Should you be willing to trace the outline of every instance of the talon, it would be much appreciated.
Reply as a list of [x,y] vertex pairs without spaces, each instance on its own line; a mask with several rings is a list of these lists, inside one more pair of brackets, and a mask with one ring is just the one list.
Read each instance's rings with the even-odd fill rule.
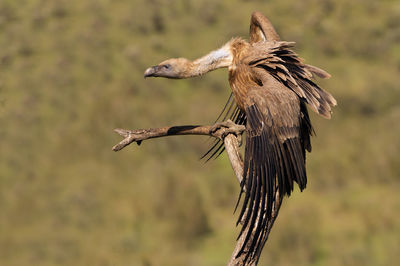
[[210,134],[216,133],[217,131],[222,130],[220,138],[223,139],[229,134],[233,134],[237,137],[239,137],[240,135],[240,146],[241,144],[241,136],[242,134],[245,129],[243,125],[239,125],[235,124],[232,120],[228,119],[227,121],[223,122],[216,123],[210,130]]
[[229,126],[227,125],[227,121],[225,122],[220,122],[213,125],[210,130],[210,134],[214,133],[223,128],[228,128]]

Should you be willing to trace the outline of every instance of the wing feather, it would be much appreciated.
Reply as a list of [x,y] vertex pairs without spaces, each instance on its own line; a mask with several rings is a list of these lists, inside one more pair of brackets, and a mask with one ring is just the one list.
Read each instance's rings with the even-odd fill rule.
[[[246,117],[244,112],[239,109],[235,102],[233,98],[233,93],[231,93],[223,109],[215,121],[214,123],[224,121],[228,118],[237,124],[242,125],[246,124]],[[219,139],[215,139],[215,141],[211,144],[209,149],[199,159],[205,159],[206,162],[214,158],[215,159],[219,157],[223,153],[225,149],[223,141]]]
[[270,73],[273,77],[292,90],[312,108],[318,114],[326,118],[331,118],[331,106],[335,106],[337,103],[333,96],[318,86],[312,79],[315,76],[322,78],[329,78],[330,76],[327,72],[314,66],[304,64],[303,59],[299,58],[297,54],[290,50],[293,47],[294,43],[280,41],[276,42],[258,42],[253,44],[252,47],[253,48],[244,61],[250,66]]
[[[246,131],[246,141],[244,165],[244,177],[242,186],[246,186],[246,192],[242,189],[241,193],[244,197],[241,210],[237,222],[243,224],[238,238],[245,232],[244,244],[236,256],[241,256],[247,246],[249,250],[244,259],[254,258],[262,249],[267,235],[265,231],[267,222],[273,218],[272,213],[275,196],[278,191],[281,195],[290,195],[294,182],[298,183],[301,190],[305,188],[307,180],[305,166],[305,146],[301,138],[305,133],[311,134],[310,128],[300,128],[309,125],[301,120],[308,118],[308,116],[301,107],[289,109],[286,105],[294,104],[290,102],[286,103],[283,98],[277,106],[264,100],[274,95],[262,95],[267,89],[262,88],[253,93],[245,110],[247,118]],[[288,90],[296,104],[300,107],[300,103],[296,95]],[[290,110],[286,112],[276,112],[285,108]]]

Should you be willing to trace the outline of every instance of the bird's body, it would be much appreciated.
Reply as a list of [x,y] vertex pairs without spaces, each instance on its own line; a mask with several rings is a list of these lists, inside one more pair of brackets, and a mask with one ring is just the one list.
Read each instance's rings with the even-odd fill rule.
[[[235,37],[222,47],[196,60],[192,61],[182,58],[167,60],[147,70],[144,76],[157,76],[171,78],[186,78],[201,75],[218,68],[228,67],[229,79],[236,107],[231,116],[235,123],[246,125],[246,141],[244,161],[244,173],[241,192],[244,196],[238,222],[242,224],[242,233],[246,234],[244,243],[237,256],[246,251],[245,262],[249,259],[257,261],[267,237],[265,226],[272,217],[272,208],[277,196],[282,197],[291,193],[296,181],[301,191],[306,187],[307,181],[305,163],[305,150],[311,151],[310,137],[313,131],[309,118],[306,104],[323,117],[330,118],[331,106],[337,105],[335,99],[311,80],[315,76],[326,78],[330,75],[319,68],[307,65],[291,50],[293,43],[281,41],[271,24],[260,12],[254,12],[251,19],[250,34],[250,42]],[[215,145],[210,157],[215,156],[222,146]]]

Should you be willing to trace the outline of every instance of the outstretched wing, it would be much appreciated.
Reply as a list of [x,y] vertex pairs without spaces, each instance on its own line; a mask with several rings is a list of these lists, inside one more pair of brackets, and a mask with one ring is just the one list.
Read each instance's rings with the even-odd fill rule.
[[294,186],[294,182],[298,183],[301,191],[305,188],[307,181],[305,165],[305,150],[311,150],[310,137],[312,130],[305,105],[301,103],[297,95],[292,91],[272,78],[268,84],[268,89],[265,85],[248,92],[246,107],[245,111],[247,119],[246,132],[246,141],[244,165],[244,176],[241,193],[244,197],[241,211],[238,218],[238,223],[242,223],[241,234],[247,231],[244,243],[237,256],[240,256],[246,246],[248,249],[245,260],[258,256],[262,249],[267,237],[266,224],[272,218],[272,210],[277,191],[282,196],[290,194]]
[[277,33],[271,23],[262,13],[258,12],[253,12],[251,16],[250,29],[250,43],[254,43],[262,41],[279,41],[280,39],[279,35]]
[[[247,121],[246,126],[246,141],[244,171],[241,195],[244,195],[243,204],[238,220],[242,225],[241,235],[246,234],[243,245],[237,256],[246,251],[245,261],[249,258],[257,258],[268,236],[267,225],[268,221],[273,221],[272,210],[279,192],[279,196],[290,195],[296,181],[302,191],[306,186],[307,181],[305,163],[305,150],[311,151],[310,137],[313,132],[305,104],[309,104],[314,111],[329,119],[331,114],[331,106],[336,105],[336,100],[329,94],[312,81],[313,76],[326,78],[330,75],[318,68],[304,64],[302,60],[290,49],[294,43],[279,42],[257,42],[252,44],[252,48],[242,62],[249,67],[247,71],[253,74],[259,82],[257,86],[244,83],[242,78],[237,78],[241,83],[235,86],[246,92],[245,112]],[[248,90],[247,86],[254,86]]]

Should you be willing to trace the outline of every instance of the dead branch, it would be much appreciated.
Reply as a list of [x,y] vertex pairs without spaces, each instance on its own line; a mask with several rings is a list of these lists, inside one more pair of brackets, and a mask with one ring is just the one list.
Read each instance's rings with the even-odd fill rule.
[[[213,126],[206,126],[192,125],[178,126],[144,129],[137,130],[115,129],[114,131],[125,138],[112,148],[113,151],[119,151],[135,141],[139,146],[143,140],[168,136],[181,135],[205,135],[214,137],[223,140],[226,151],[232,167],[240,185],[243,178],[243,160],[239,148],[239,144],[241,141],[241,136],[245,130],[245,126],[234,124],[231,120],[223,123],[219,123]],[[235,248],[227,265],[230,266],[244,266],[243,262],[244,258],[248,252],[248,247],[246,247],[244,251],[240,256],[236,257],[244,242],[247,231],[245,231],[237,241]],[[266,233],[263,237],[264,244],[267,241],[268,237],[279,211],[282,202],[282,198],[277,191],[275,203],[273,204],[272,219],[268,221]],[[258,261],[260,254],[257,254],[256,258],[248,261],[245,265],[256,265]]]
[[234,172],[240,184],[243,177],[243,160],[240,155],[239,144],[242,134],[245,130],[245,126],[229,123],[229,126],[227,125],[220,126],[220,124],[212,126],[187,125],[183,126],[178,126],[155,128],[134,130],[116,129],[114,131],[125,138],[112,148],[113,151],[119,151],[135,141],[139,146],[143,140],[168,136],[181,135],[205,135],[214,137],[223,140]]

